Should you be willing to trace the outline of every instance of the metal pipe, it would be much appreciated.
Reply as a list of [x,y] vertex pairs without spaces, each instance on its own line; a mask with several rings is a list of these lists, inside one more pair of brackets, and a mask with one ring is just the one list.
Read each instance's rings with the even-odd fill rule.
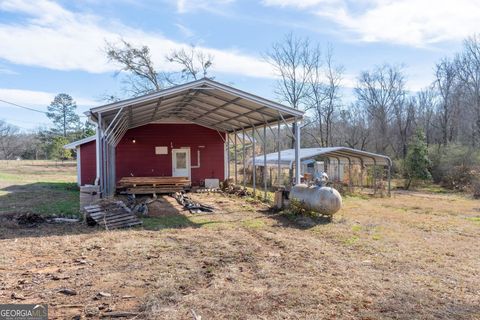
[[352,192],[352,188],[353,184],[352,179],[352,173],[351,168],[352,166],[350,157],[346,158],[348,159],[348,164],[349,168],[348,166],[349,182],[349,191]]
[[243,156],[242,154],[243,168],[243,187],[245,190],[246,186],[246,170],[245,165],[246,167],[245,152],[245,131],[242,127],[243,138],[242,136],[242,150]]
[[99,113],[98,116],[97,124],[96,151],[96,174],[95,185],[100,185],[100,192],[101,190],[101,113]]
[[300,127],[298,124],[298,120],[296,117],[294,122],[295,126],[295,177],[295,182],[296,184],[300,184],[301,180],[300,171]]
[[255,127],[253,127],[252,134],[252,150],[253,168],[252,172],[253,186],[253,195],[255,198],[256,192],[256,172],[255,153]]
[[267,200],[267,171],[268,173],[267,167],[267,163],[266,140],[266,126],[263,127],[263,132],[264,136],[263,143],[264,163],[264,170],[263,174],[264,186],[264,200]]
[[229,179],[230,177],[230,142],[229,133],[226,133],[226,150],[227,156],[226,154],[227,164],[227,176],[224,178]]
[[234,131],[234,162],[235,160],[234,166],[235,174],[234,172],[234,177],[235,185],[237,185],[238,178],[237,177],[237,131]]
[[389,161],[388,170],[388,195],[391,196],[391,165]]
[[376,160],[377,159],[373,158],[374,163],[373,170],[373,179],[374,189],[374,193],[375,195],[377,191],[376,176]]
[[341,182],[340,165],[340,158],[337,157],[336,160],[337,158],[337,177],[339,182]]
[[280,140],[280,132],[281,134],[280,122],[278,122],[277,127],[278,132],[277,139],[277,148],[278,156],[277,154],[278,160],[277,166],[278,174],[277,172],[278,187],[280,187],[282,183],[281,176],[281,159]]

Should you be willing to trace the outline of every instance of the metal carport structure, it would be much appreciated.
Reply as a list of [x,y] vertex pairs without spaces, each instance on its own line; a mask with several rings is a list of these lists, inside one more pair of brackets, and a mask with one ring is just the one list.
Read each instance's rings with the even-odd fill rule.
[[[373,178],[376,179],[376,173],[375,171],[377,166],[387,166],[388,190],[389,195],[391,191],[391,172],[392,160],[387,156],[346,147],[325,147],[323,148],[301,148],[299,151],[299,160],[311,159],[317,157],[332,159],[335,159],[339,165],[340,163],[340,159],[346,159],[349,166],[349,172],[353,161],[358,161],[361,165],[363,171],[363,165],[373,165]],[[269,166],[278,166],[279,170],[281,166],[292,168],[295,160],[295,149],[288,149],[280,151],[280,159],[277,152],[264,155],[260,155],[251,159],[250,162],[256,166]]]
[[[303,118],[303,112],[209,79],[204,78],[199,80],[157,91],[141,96],[112,103],[90,109],[86,114],[96,126],[96,184],[100,185],[101,196],[112,196],[115,191],[115,149],[127,130],[157,121],[176,120],[188,121],[217,131],[224,141],[226,146],[225,150],[227,167],[227,179],[230,175],[229,146],[233,142],[237,151],[236,145],[239,137],[250,139],[255,151],[256,134],[260,138],[259,130],[263,130],[264,136],[268,127],[273,133],[273,125],[280,133],[280,126],[285,125],[292,133],[295,140],[296,168],[300,167],[299,151],[300,147],[300,126],[296,125]],[[300,183],[300,172],[295,170],[295,180]],[[279,146],[280,134],[275,137]],[[266,139],[261,139],[264,145],[265,150]],[[292,123],[292,130],[288,127]]]

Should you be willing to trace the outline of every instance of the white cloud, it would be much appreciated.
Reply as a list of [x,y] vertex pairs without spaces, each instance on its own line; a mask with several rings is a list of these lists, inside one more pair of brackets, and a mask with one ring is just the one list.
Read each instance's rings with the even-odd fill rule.
[[305,2],[289,0],[264,0],[264,3],[280,6],[288,6],[305,9],[319,16],[334,22],[348,32],[355,39],[366,42],[385,42],[422,47],[441,42],[461,40],[480,30],[480,0],[458,0],[454,1],[444,0],[435,1],[429,0],[405,0],[401,1],[385,0],[364,0],[360,1],[346,0],[331,1],[309,0]]
[[[50,92],[29,90],[0,88],[0,99],[4,100],[24,106],[35,108],[39,110],[45,111],[47,106],[52,102],[56,94]],[[73,97],[79,107],[92,107],[100,104],[99,102],[91,100],[87,98],[77,98]],[[0,101],[0,107],[11,107],[11,106]]]
[[[74,13],[51,1],[41,0],[35,2],[19,0],[0,1],[0,10],[8,11],[22,14],[27,17],[25,23],[0,23],[0,57],[8,61],[19,64],[37,66],[59,70],[80,70],[95,73],[109,72],[115,70],[115,66],[108,62],[103,51],[106,41],[117,41],[121,38],[134,44],[141,44],[148,45],[151,49],[153,59],[156,66],[164,70],[171,70],[175,67],[165,61],[165,54],[186,44],[171,40],[160,34],[147,32],[129,27],[117,21],[106,20],[102,17],[81,13]],[[272,77],[272,70],[268,64],[256,57],[243,54],[234,50],[225,50],[203,47],[197,47],[214,55],[214,71],[258,77]]]
[[262,3],[267,6],[291,7],[294,7],[300,9],[314,7],[321,4],[337,4],[341,1],[337,0],[263,0]]
[[176,4],[177,12],[181,14],[187,13],[193,11],[200,10],[198,9],[209,11],[216,11],[214,7],[226,5],[231,3],[235,0],[176,0]]

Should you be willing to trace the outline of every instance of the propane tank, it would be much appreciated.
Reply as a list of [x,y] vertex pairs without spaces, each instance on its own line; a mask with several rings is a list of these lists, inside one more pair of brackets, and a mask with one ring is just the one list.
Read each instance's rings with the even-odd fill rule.
[[337,212],[341,208],[342,204],[342,198],[340,194],[337,190],[330,187],[318,186],[308,186],[304,184],[299,184],[294,186],[293,186],[290,192],[290,199],[294,199],[300,202],[305,208],[310,210],[315,211],[323,215],[332,215]]

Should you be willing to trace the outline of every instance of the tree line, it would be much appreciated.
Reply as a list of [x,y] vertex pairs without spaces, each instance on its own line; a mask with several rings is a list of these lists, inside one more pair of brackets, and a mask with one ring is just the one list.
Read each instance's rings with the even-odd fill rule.
[[65,160],[72,159],[75,155],[73,151],[63,148],[64,144],[93,135],[95,132],[92,124],[85,120],[81,122],[81,118],[77,113],[77,107],[76,103],[70,95],[63,93],[59,93],[53,100],[47,108],[46,115],[52,124],[49,128],[39,128],[32,132],[23,132],[17,127],[0,119],[0,159],[8,160],[19,159],[46,159]]
[[[408,163],[418,166],[418,162],[411,159],[424,158],[421,162],[429,174],[417,174],[425,178],[431,174],[438,183],[451,177],[449,183],[456,184],[466,176],[471,177],[472,167],[480,162],[478,148],[480,141],[480,37],[476,35],[467,38],[459,52],[436,63],[432,74],[435,81],[418,92],[408,91],[405,72],[402,66],[385,63],[361,72],[350,89],[345,77],[345,68],[336,60],[331,45],[324,48],[319,44],[290,33],[271,47],[263,56],[276,73],[274,92],[279,101],[294,108],[306,111],[306,118],[302,126],[302,147],[317,147],[344,146],[384,154],[396,160],[395,172],[406,177],[415,177],[414,170],[408,170]],[[118,66],[118,74],[124,86],[123,91],[128,96],[136,96],[204,77],[213,78],[210,71],[215,58],[193,46],[175,50],[165,55],[165,60],[178,66],[179,72],[167,72],[157,69],[152,60],[148,46],[137,47],[123,40],[118,43],[107,43],[105,49],[108,60]],[[70,96],[61,94],[50,105],[48,115],[55,127],[28,134],[18,134],[18,130],[4,122],[0,122],[0,158],[10,158],[20,155],[29,159],[41,149],[46,158],[68,157],[58,152],[54,146],[92,133],[88,124],[81,123],[74,112],[76,106]],[[291,148],[293,136],[285,129],[281,149]],[[267,137],[271,152],[276,148],[272,137]],[[119,95],[110,95],[105,100],[114,101],[123,98]],[[37,141],[26,148],[24,141]],[[27,149],[20,151],[15,151],[15,145]],[[451,173],[458,169],[462,173]],[[412,150],[417,150],[417,154],[412,154]]]

